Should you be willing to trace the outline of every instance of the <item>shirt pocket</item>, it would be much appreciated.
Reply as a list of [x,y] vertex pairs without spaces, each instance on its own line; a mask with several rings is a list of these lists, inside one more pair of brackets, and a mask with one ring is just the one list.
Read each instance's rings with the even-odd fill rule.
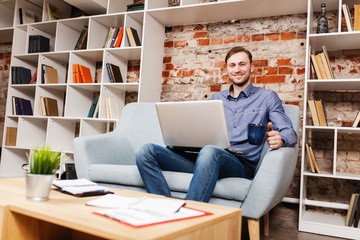
[[247,123],[260,124],[266,124],[266,109],[264,108],[249,108],[251,109],[246,109],[244,113],[244,119]]

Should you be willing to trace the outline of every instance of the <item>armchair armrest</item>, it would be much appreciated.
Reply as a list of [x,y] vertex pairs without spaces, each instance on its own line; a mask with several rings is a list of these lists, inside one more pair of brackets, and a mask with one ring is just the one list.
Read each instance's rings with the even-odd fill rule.
[[243,213],[244,216],[258,219],[280,202],[285,195],[289,187],[292,180],[297,161],[298,151],[298,147],[297,145],[293,147],[285,147],[274,150],[270,150],[266,153],[259,169],[252,182],[248,195],[242,205]]
[[91,164],[119,164],[126,165],[135,164],[135,151],[130,143],[127,138],[121,136],[115,132],[109,132],[111,133],[75,138],[73,141],[74,148],[74,152],[75,166],[78,178],[88,178],[88,169]]

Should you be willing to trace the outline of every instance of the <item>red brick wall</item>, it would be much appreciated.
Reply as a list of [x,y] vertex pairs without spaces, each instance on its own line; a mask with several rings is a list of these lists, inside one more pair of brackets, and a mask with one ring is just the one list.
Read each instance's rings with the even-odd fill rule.
[[[11,47],[12,47],[11,43],[2,43],[4,44],[0,44],[0,136],[2,136],[3,136],[3,131],[5,115],[5,111],[7,95],[7,91],[8,83],[9,73],[11,58]],[[0,142],[2,146],[2,137],[1,137]]]

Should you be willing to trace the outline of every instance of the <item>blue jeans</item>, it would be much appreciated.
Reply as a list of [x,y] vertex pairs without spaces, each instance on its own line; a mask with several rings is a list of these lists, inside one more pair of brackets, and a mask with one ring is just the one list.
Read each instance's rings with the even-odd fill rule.
[[167,196],[171,196],[169,187],[162,173],[162,170],[167,171],[183,172],[188,173],[193,173],[193,177],[190,184],[186,198],[187,199],[205,202],[208,202],[214,190],[216,183],[219,178],[230,177],[252,178],[252,169],[235,156],[227,151],[215,146],[204,146],[198,154],[191,154],[180,152],[175,152],[165,147],[154,144],[145,144],[136,154],[136,163],[147,192]]

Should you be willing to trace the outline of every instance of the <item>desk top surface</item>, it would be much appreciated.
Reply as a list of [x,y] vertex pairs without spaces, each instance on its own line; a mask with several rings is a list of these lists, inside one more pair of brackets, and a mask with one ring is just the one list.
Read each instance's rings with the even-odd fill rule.
[[[117,238],[133,239],[135,233],[136,239],[140,239],[159,238],[166,236],[178,236],[188,231],[192,231],[196,228],[200,228],[219,221],[236,216],[242,217],[240,209],[193,201],[186,201],[186,206],[197,209],[213,213],[213,215],[150,226],[136,229],[125,225],[113,220],[93,214],[94,211],[101,208],[86,206],[87,201],[101,197],[99,196],[78,198],[67,194],[64,194],[53,189],[50,193],[49,200],[42,202],[37,202],[26,200],[25,185],[25,178],[11,178],[7,179],[0,179],[0,206],[9,206],[10,210],[17,213],[76,230],[86,232],[90,234],[110,239]],[[161,196],[126,190],[112,189],[115,194],[132,197],[141,197],[145,195],[153,197],[163,197]]]

